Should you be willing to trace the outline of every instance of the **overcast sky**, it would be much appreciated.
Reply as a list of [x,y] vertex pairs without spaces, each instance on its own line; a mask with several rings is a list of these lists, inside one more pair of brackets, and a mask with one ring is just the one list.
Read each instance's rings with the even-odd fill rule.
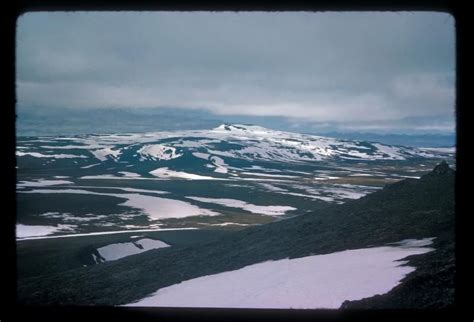
[[444,13],[314,13],[306,12],[284,13],[211,13],[202,12],[134,13],[58,13],[26,13],[19,18],[17,33],[17,98],[19,107],[33,106],[46,109],[52,107],[84,108],[137,107],[175,107],[206,110],[222,116],[229,115],[277,116],[288,117],[297,125],[299,121],[313,122],[315,126],[329,126],[359,130],[405,127],[453,132],[454,128],[455,74],[454,18]]

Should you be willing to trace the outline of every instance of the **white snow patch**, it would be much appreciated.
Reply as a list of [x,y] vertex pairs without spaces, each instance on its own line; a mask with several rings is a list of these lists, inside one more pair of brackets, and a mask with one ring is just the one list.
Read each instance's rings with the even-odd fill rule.
[[223,223],[209,224],[212,226],[229,226],[233,225],[238,226],[250,226],[250,224],[237,223],[229,222],[225,222]]
[[324,176],[320,177],[315,177],[314,180],[319,180],[317,181],[323,180],[321,181],[327,180],[331,180],[338,179],[341,177],[329,176]]
[[19,156],[24,156],[28,155],[39,158],[54,158],[58,159],[77,158],[86,158],[88,157],[83,155],[65,154],[48,154],[48,155],[36,152],[26,152],[16,151],[16,155]]
[[152,249],[156,249],[161,248],[168,247],[171,246],[159,240],[155,240],[146,238],[132,242],[120,243],[111,244],[103,247],[98,248],[97,250],[101,257],[106,261],[113,261],[125,257],[132,255],[141,253]]
[[222,158],[216,156],[212,156],[211,158],[210,156],[210,160],[216,168],[214,171],[220,173],[227,173],[228,171],[227,165]]
[[402,266],[407,261],[400,261],[408,256],[422,254],[432,251],[432,248],[410,247],[384,247],[349,250],[322,255],[309,256],[300,258],[271,261],[250,265],[240,269],[192,279],[160,289],[150,296],[125,306],[204,307],[248,308],[315,309],[321,308],[338,309],[346,299],[352,301],[387,293],[401,282],[404,277],[416,269],[410,266]]
[[419,179],[422,177],[418,176],[413,176],[401,175],[396,176],[398,177],[405,178],[415,179]]
[[[184,140],[180,143],[177,143],[173,145],[177,147],[194,148],[199,148],[205,146],[210,143],[218,143],[221,141],[217,139],[203,139],[196,141]],[[185,136],[192,137],[193,134],[199,137],[203,136],[208,135],[207,131],[186,131],[187,133],[182,132],[182,136]]]
[[289,180],[288,179],[278,178],[280,179],[274,178],[263,178],[261,177],[257,178],[249,177],[238,177],[238,175],[235,179],[237,180],[257,182],[277,182],[281,183],[285,182],[289,182]]
[[35,181],[21,181],[17,183],[17,187],[36,187],[51,186],[56,185],[73,184],[73,182],[64,180],[47,180],[39,179]]
[[88,149],[86,150],[95,149],[99,149],[103,147],[102,145],[96,144],[89,144],[87,145],[61,145],[45,146],[41,146],[41,148],[46,149]]
[[184,154],[177,153],[176,148],[159,144],[155,144],[151,145],[145,145],[137,151],[140,155],[140,160],[143,161],[150,157],[153,160],[169,160],[181,157]]
[[140,192],[158,194],[167,194],[170,193],[166,191],[156,190],[141,189],[135,188],[117,187],[103,187],[106,188],[116,189],[128,192]]
[[113,159],[117,159],[120,154],[122,153],[121,150],[122,149],[113,150],[112,147],[109,147],[105,148],[96,150],[92,150],[91,152],[95,157],[101,161],[106,161],[108,156],[109,156]]
[[44,236],[28,237],[22,238],[18,238],[17,241],[29,240],[44,239],[68,238],[73,237],[95,236],[99,235],[120,234],[124,233],[145,232],[165,231],[188,230],[195,230],[198,228],[156,228],[148,229],[126,230],[115,231],[95,232],[90,233],[72,234],[64,235]]
[[82,179],[136,179],[135,177],[131,178],[132,177],[122,176],[117,176],[108,174],[105,174],[101,175],[95,175],[83,176],[79,178]]
[[398,242],[392,243],[390,243],[390,245],[394,245],[402,247],[409,247],[407,248],[414,247],[423,247],[428,246],[432,243],[435,238],[436,237],[432,237],[430,238],[425,238],[420,240],[414,239],[406,239]]
[[263,183],[258,183],[258,184],[266,189],[266,190],[276,192],[284,192],[288,190],[272,185],[273,184]]
[[107,186],[78,186],[76,185],[72,187],[74,188],[99,189],[111,189],[124,191],[129,192],[142,192],[156,194],[168,194],[169,192],[158,190],[153,190],[134,188],[123,187]]
[[214,172],[226,174],[228,171],[228,169],[224,167],[221,167],[217,166],[214,171]]
[[72,225],[66,225],[60,224],[56,226],[50,226],[32,225],[16,224],[16,238],[22,238],[42,236],[50,235],[54,233],[59,231],[63,231],[72,230],[78,226]]
[[81,167],[82,169],[86,169],[91,168],[100,164],[101,163],[98,163],[94,164]]
[[175,146],[179,147],[192,148],[198,148],[202,146],[203,145],[199,142],[193,141],[183,141],[180,143],[175,144]]
[[210,156],[210,154],[198,152],[193,152],[192,155],[196,157],[204,160],[208,160]]
[[149,172],[151,174],[157,177],[162,178],[181,178],[191,180],[219,180],[219,178],[216,178],[207,176],[203,176],[180,171],[175,171],[171,170],[166,167],[162,168],[159,168]]
[[139,175],[135,176],[129,175],[124,175],[120,176],[109,174],[104,174],[100,175],[90,175],[79,177],[79,179],[87,179],[85,180],[94,179],[104,179],[123,180],[162,180],[158,178],[153,178],[143,177]]
[[125,177],[136,178],[141,177],[141,175],[136,173],[124,171],[119,171],[119,173],[124,175]]
[[129,199],[124,203],[120,204],[129,207],[141,209],[144,213],[148,214],[150,218],[154,219],[175,218],[181,218],[193,216],[212,216],[220,214],[210,210],[200,208],[196,206],[186,202],[178,200],[155,197],[136,194],[125,194],[119,196],[124,196]]
[[254,170],[271,171],[279,172],[279,170],[268,169],[261,166],[253,165],[250,167],[245,167],[244,169]]
[[[63,221],[70,222],[85,222],[89,221],[94,220],[104,219],[108,217],[107,215],[95,215],[91,213],[85,215],[81,217],[76,216],[72,216],[71,213],[48,212],[47,212],[45,213],[39,214],[38,216],[49,218],[62,219]],[[108,215],[111,216],[113,215]]]
[[38,216],[50,218],[63,218],[64,215],[70,215],[70,213],[66,213],[52,212],[48,212],[44,213],[38,214]]
[[418,148],[421,150],[431,151],[436,152],[443,153],[447,153],[451,154],[456,152],[456,147],[433,147],[429,148]]
[[373,143],[373,146],[377,148],[379,154],[386,155],[391,159],[398,160],[405,160],[405,156],[404,158],[400,153],[400,148],[395,147],[393,146],[389,146],[376,143]]
[[152,196],[136,194],[134,194],[101,193],[78,189],[59,189],[55,190],[51,189],[35,189],[37,190],[25,191],[21,191],[21,193],[62,193],[85,194],[108,196],[125,199],[127,200],[119,205],[121,205],[141,210],[152,219],[177,218],[181,218],[193,216],[212,216],[220,214],[210,210],[200,208],[187,202],[179,200],[169,199]]
[[235,208],[239,208],[253,213],[273,216],[284,215],[287,211],[296,210],[296,208],[289,206],[274,206],[276,205],[264,206],[251,204],[244,201],[234,199],[218,198],[211,198],[197,197],[187,196],[186,198],[201,202],[208,203],[212,203],[228,207]]
[[326,196],[312,195],[305,194],[301,193],[291,192],[279,192],[277,193],[288,195],[296,196],[306,198],[316,199],[321,200],[328,202],[334,202],[335,200],[334,198]]
[[366,195],[368,193],[364,191],[358,191],[347,189],[331,188],[327,188],[323,191],[337,198],[348,199],[358,199]]
[[283,178],[299,178],[298,176],[286,175],[280,175],[274,174],[262,173],[244,172],[240,172],[243,174],[253,176],[266,177]]

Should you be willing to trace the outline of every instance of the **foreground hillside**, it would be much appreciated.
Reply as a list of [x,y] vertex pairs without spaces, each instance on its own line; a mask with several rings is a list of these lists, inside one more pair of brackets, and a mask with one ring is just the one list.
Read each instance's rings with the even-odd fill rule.
[[414,307],[419,308],[448,306],[454,302],[454,172],[446,163],[442,163],[431,172],[418,179],[407,179],[387,186],[362,198],[296,217],[229,233],[216,240],[204,241],[191,245],[181,245],[157,249],[110,262],[45,275],[26,277],[18,282],[18,298],[21,304],[85,304],[116,305],[129,303],[145,297],[161,288],[197,277],[238,269],[251,264],[286,258],[297,258],[310,255],[327,254],[345,250],[385,245],[406,239],[435,238],[432,246],[436,251],[409,258],[409,264],[418,268],[415,272],[407,276],[404,282],[387,294],[353,303],[345,303],[342,307]]

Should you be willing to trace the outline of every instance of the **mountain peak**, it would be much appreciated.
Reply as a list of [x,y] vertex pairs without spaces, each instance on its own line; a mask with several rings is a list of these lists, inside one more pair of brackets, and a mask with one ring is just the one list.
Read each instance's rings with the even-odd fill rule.
[[244,132],[242,131],[249,132],[263,132],[261,131],[268,132],[272,130],[270,130],[260,126],[249,124],[232,124],[224,123],[213,129],[213,131],[218,131],[239,132]]
[[432,172],[433,174],[442,175],[451,172],[455,171],[453,170],[452,170],[447,162],[443,160],[443,161],[436,166],[433,170]]
[[450,175],[454,174],[455,171],[451,168],[447,162],[443,160],[443,161],[436,165],[432,171],[422,177],[422,178],[435,177]]

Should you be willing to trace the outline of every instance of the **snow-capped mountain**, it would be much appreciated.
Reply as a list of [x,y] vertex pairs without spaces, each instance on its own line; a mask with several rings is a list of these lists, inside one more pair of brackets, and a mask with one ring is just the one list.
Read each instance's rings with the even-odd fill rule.
[[136,134],[85,135],[70,137],[18,138],[17,156],[21,158],[27,157],[40,159],[46,164],[62,159],[71,159],[76,163],[85,166],[108,161],[128,163],[172,161],[178,166],[178,159],[184,159],[188,162],[195,163],[202,159],[208,162],[204,165],[218,173],[227,173],[226,164],[241,160],[295,163],[312,163],[316,161],[371,160],[402,160],[416,158],[436,158],[452,154],[451,150],[431,150],[382,144],[371,142],[345,140],[319,136],[277,131],[253,125],[234,125],[224,124],[211,130],[160,132]]

